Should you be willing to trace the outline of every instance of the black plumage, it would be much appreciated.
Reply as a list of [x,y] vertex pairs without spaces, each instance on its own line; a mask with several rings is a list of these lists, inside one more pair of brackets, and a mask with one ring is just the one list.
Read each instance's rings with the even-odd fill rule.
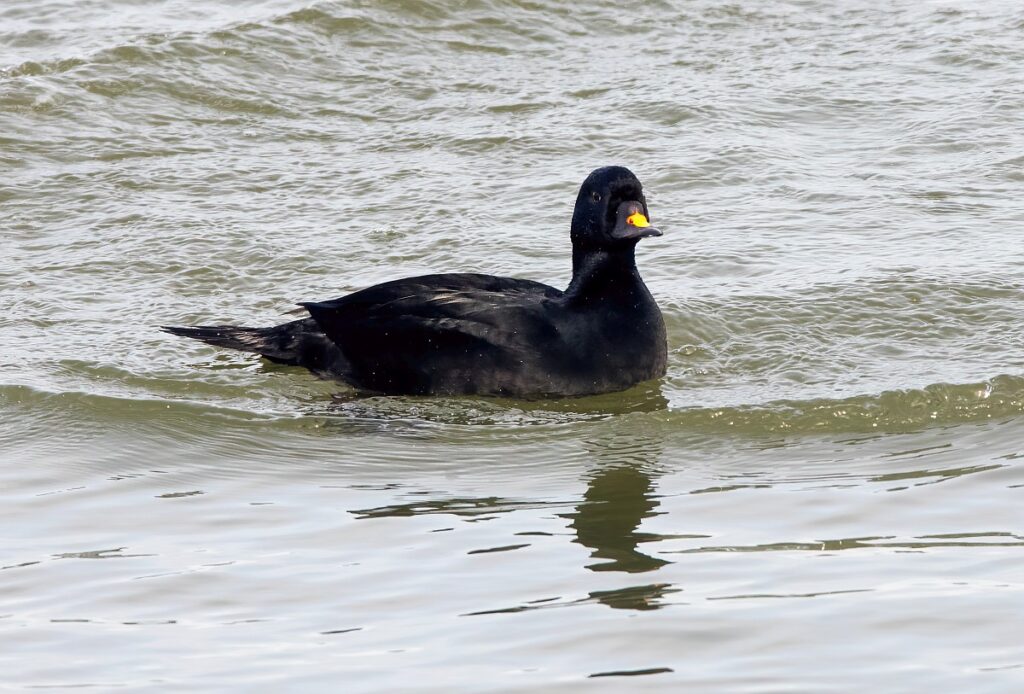
[[361,391],[388,394],[477,394],[530,397],[580,395],[617,391],[666,373],[666,335],[661,313],[635,267],[634,252],[638,239],[662,233],[648,225],[649,213],[639,180],[624,167],[604,167],[591,172],[579,191],[572,220],[573,278],[565,291],[532,281],[477,274],[435,274],[387,282],[330,301],[302,303],[311,317],[264,329],[227,326],[165,327],[165,331],[220,346],[257,353],[275,362],[303,366],[320,375],[341,380]]

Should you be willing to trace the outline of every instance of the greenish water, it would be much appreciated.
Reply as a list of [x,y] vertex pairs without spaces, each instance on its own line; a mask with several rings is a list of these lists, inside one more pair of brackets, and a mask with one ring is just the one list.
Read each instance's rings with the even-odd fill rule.
[[[411,2],[12,0],[0,9],[0,688],[91,687],[102,690],[429,691],[1019,691],[1024,684],[1020,621],[1024,605],[1024,243],[1021,7],[1018,2],[648,2]],[[653,220],[667,235],[641,243],[637,262],[669,325],[669,375],[623,394],[532,403],[468,398],[355,398],[338,384],[157,332],[162,323],[277,323],[298,301],[330,298],[387,279],[435,271],[482,271],[566,285],[569,271],[568,223],[577,187],[592,167],[625,163],[644,181]]]

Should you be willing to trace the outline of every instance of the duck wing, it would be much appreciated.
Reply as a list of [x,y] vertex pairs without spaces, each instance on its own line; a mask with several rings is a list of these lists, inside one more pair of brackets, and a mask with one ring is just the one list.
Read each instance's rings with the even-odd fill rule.
[[334,300],[302,304],[330,340],[341,350],[347,367],[341,377],[360,389],[386,393],[485,393],[502,394],[523,391],[522,374],[546,354],[557,353],[558,330],[550,315],[562,293],[553,287],[530,281],[473,274],[445,274],[410,278],[377,285]]

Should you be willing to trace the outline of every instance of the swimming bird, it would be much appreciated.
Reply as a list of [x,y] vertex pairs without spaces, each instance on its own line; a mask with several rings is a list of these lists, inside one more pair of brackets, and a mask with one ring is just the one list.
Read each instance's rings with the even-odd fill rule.
[[663,233],[649,224],[650,215],[639,179],[623,166],[597,168],[582,183],[571,220],[572,278],[565,291],[538,282],[480,274],[434,274],[385,282],[330,301],[300,303],[310,317],[271,327],[257,328],[230,326],[162,327],[167,332],[220,346],[259,354],[273,362],[306,367],[320,376],[340,380],[365,393],[397,395],[464,394],[525,397],[575,396],[616,391],[665,375],[667,352],[665,324],[658,306],[637,271],[634,253],[638,240]]

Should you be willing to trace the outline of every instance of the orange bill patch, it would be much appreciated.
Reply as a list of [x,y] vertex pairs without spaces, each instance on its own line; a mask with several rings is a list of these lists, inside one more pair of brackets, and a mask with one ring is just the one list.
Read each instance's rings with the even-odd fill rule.
[[642,228],[650,226],[649,222],[645,215],[639,212],[631,215],[626,219],[627,223],[630,225]]

